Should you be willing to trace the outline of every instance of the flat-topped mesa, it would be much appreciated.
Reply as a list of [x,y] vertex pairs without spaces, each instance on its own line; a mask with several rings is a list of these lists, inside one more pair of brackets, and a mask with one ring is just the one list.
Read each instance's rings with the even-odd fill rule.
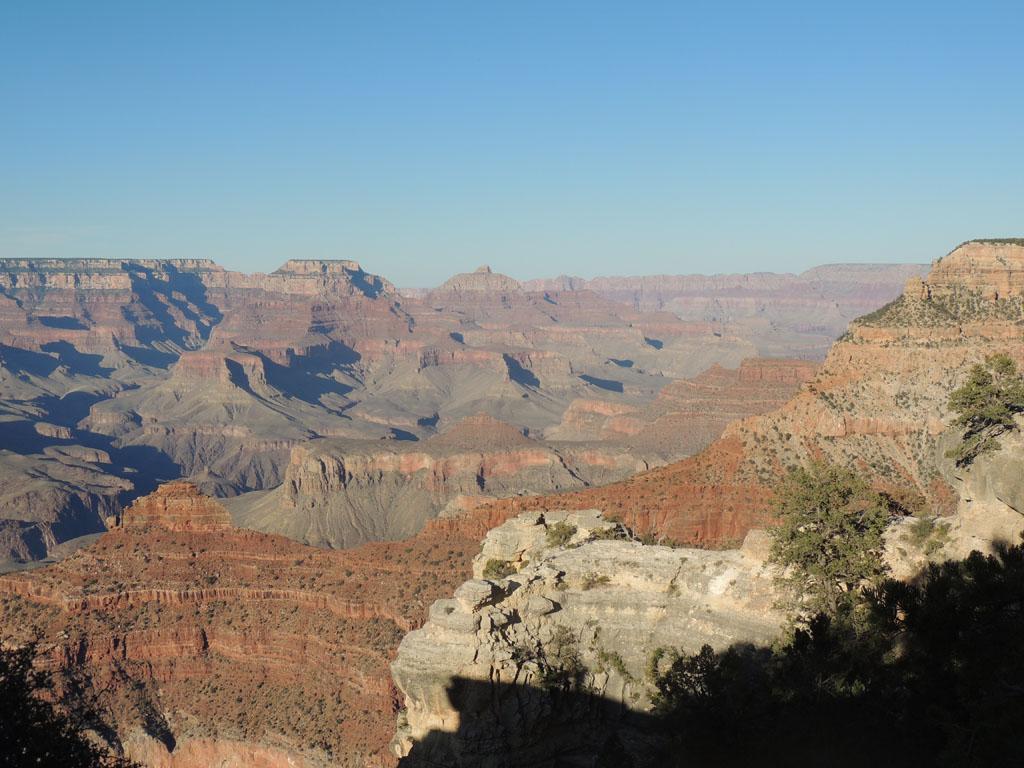
[[286,278],[291,285],[301,286],[297,292],[310,294],[331,292],[360,293],[372,298],[382,294],[397,294],[397,289],[385,278],[364,271],[360,264],[354,260],[340,259],[334,260],[320,259],[316,260],[292,259],[270,274],[269,278]]
[[904,344],[912,340],[918,344],[961,344],[972,338],[1001,339],[1007,344],[1020,338],[1020,325],[1024,320],[1024,239],[968,241],[934,262],[928,276],[908,279],[902,296],[884,307],[852,322],[849,329],[851,337],[856,341],[876,343],[898,339]]
[[153,493],[138,499],[122,513],[118,527],[125,528],[136,528],[150,525],[162,527],[172,531],[189,532],[210,532],[231,529],[232,525],[229,513],[222,505],[202,493],[193,483],[185,481],[175,481],[160,485]]
[[453,276],[436,290],[440,292],[465,291],[478,291],[511,292],[520,291],[524,288],[520,282],[506,275],[493,272],[489,266],[483,265],[471,273],[463,273]]
[[940,298],[964,290],[980,294],[981,298],[990,301],[1024,297],[1024,239],[970,240],[959,246],[945,257],[936,261],[927,277],[922,280],[911,279],[907,285],[907,295],[913,298],[928,299]]
[[525,436],[522,430],[484,413],[480,413],[461,420],[439,435],[432,437],[429,441],[431,446],[450,448],[472,449],[476,450],[499,447],[508,448],[537,445],[536,443]]
[[358,261],[346,259],[291,259],[274,272],[278,274],[285,273],[310,274],[344,274],[352,272],[364,272]]

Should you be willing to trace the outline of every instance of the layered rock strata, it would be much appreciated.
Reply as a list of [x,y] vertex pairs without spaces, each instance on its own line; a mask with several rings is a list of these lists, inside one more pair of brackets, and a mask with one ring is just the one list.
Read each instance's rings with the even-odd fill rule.
[[[682,318],[670,312],[624,305],[578,285],[533,287],[483,268],[415,296],[400,295],[388,281],[347,260],[290,260],[271,274],[240,274],[205,260],[4,259],[0,267],[0,477],[23,478],[23,461],[49,467],[41,478],[47,487],[35,503],[0,506],[5,554],[22,559],[48,556],[69,536],[102,530],[102,519],[163,481],[186,475],[220,497],[267,490],[283,483],[293,450],[313,441],[424,440],[481,411],[536,436],[562,428],[569,439],[580,410],[597,401],[623,416],[608,425],[608,434],[632,433],[640,422],[651,421],[651,433],[628,448],[664,460],[680,455],[672,433],[681,430],[687,452],[712,435],[718,424],[658,422],[659,395],[672,382],[718,364],[733,368],[756,350],[744,329],[734,332],[712,316]],[[77,464],[58,467],[44,452],[52,448],[79,451]],[[111,462],[92,461],[80,484],[84,451],[108,456]],[[835,280],[864,282],[849,269]],[[537,491],[568,487],[560,482],[537,486]]]
[[646,460],[626,448],[595,443],[551,443],[528,438],[518,429],[483,414],[465,419],[443,433],[421,442],[399,441],[316,441],[293,449],[281,486],[267,493],[245,494],[227,502],[239,525],[285,535],[316,546],[347,547],[374,540],[398,539],[413,535],[455,499],[470,497],[494,498],[569,489],[629,476],[650,467]]
[[112,716],[117,739],[130,756],[159,768],[206,768],[211,765],[275,768],[385,765],[392,761],[386,748],[394,718],[394,695],[387,666],[402,635],[420,624],[427,606],[468,576],[467,564],[478,545],[455,537],[373,545],[341,553],[306,547],[290,540],[231,527],[225,509],[186,483],[172,483],[139,500],[123,513],[120,525],[54,566],[0,577],[0,633],[8,643],[22,640],[39,627],[49,664],[58,674],[67,666],[86,676]]
[[675,275],[581,278],[572,277],[527,281],[525,287],[532,290],[587,290],[645,311],[668,311],[687,321],[709,323],[722,333],[730,333],[752,341],[761,355],[798,357],[820,360],[851,320],[873,310],[898,296],[906,279],[927,273],[927,265],[847,264],[830,264],[812,268],[800,274],[761,273],[709,275]]

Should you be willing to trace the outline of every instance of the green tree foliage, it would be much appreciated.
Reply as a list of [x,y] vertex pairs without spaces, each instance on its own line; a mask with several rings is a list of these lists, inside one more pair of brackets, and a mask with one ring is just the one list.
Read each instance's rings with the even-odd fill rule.
[[884,496],[872,490],[866,481],[851,471],[831,464],[816,462],[809,467],[792,470],[775,488],[775,512],[780,524],[770,531],[773,539],[772,559],[788,568],[793,587],[808,599],[807,608],[812,612],[822,611],[833,616],[852,607],[863,587],[871,583],[884,572],[883,554],[883,534],[891,518],[890,505]]
[[676,758],[666,765],[779,765],[877,766],[882,765],[978,766],[1024,765],[1024,741],[1018,735],[1024,718],[1024,547],[1017,545],[987,557],[976,552],[964,560],[932,565],[911,584],[888,579],[865,595],[867,621],[855,628],[821,614],[777,649],[736,646],[718,654],[707,646],[696,655],[677,655],[656,680],[658,713],[667,718]]
[[0,764],[13,767],[66,766],[78,768],[132,768],[135,764],[104,749],[87,732],[101,728],[92,703],[71,680],[59,698],[50,674],[36,666],[38,642],[30,642],[16,648],[0,644]]
[[1007,354],[996,354],[987,358],[984,364],[973,366],[965,383],[950,395],[949,409],[958,414],[952,425],[963,430],[963,439],[957,447],[947,452],[947,457],[955,459],[958,466],[970,465],[980,454],[997,450],[999,446],[998,436],[1018,428],[1014,416],[1024,411],[1024,379],[1019,375],[1016,363]]

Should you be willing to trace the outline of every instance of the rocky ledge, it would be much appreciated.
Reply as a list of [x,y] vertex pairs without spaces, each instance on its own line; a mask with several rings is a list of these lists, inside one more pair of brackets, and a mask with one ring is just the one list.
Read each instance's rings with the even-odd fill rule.
[[779,598],[774,568],[766,563],[767,538],[763,531],[751,531],[740,550],[714,551],[645,545],[633,540],[622,526],[604,519],[598,511],[524,513],[489,532],[473,565],[474,578],[464,583],[451,598],[434,602],[426,625],[404,637],[391,670],[405,701],[392,749],[409,765],[505,765],[510,750],[516,750],[516,765],[532,765],[529,755],[583,756],[595,747],[577,715],[558,718],[559,707],[596,709],[601,714],[584,720],[599,729],[608,716],[617,722],[650,709],[653,686],[651,668],[668,648],[696,652],[704,643],[721,650],[736,643],[768,644],[780,634],[785,619],[775,606]]

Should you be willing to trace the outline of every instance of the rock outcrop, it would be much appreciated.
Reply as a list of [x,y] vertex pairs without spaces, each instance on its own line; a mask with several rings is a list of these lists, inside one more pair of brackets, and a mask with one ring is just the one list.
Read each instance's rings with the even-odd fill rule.
[[465,291],[485,291],[498,293],[522,290],[522,285],[512,278],[502,274],[494,273],[489,266],[483,265],[471,273],[463,273],[452,277],[435,290],[439,293]]
[[[785,619],[777,608],[776,572],[764,562],[763,532],[752,533],[742,549],[722,552],[650,546],[622,539],[623,530],[593,511],[528,513],[514,518],[488,533],[473,566],[474,578],[431,606],[427,624],[404,637],[391,670],[405,700],[394,747],[408,765],[544,765],[554,756],[588,765],[602,749],[609,718],[618,723],[630,712],[650,709],[653,684],[650,669],[669,648],[696,653],[704,643],[721,650],[739,642],[767,644],[780,635]],[[602,716],[580,712],[552,714],[572,700],[553,680],[566,681],[589,703],[600,700]]]
[[133,528],[154,525],[173,531],[202,533],[228,530],[231,526],[231,519],[227,510],[214,500],[201,494],[194,484],[187,482],[172,482],[160,486],[155,492],[139,499],[125,510],[121,518],[114,523],[115,527]]
[[578,399],[570,403],[557,427],[547,430],[545,437],[555,440],[589,440],[626,446],[641,455],[670,461],[699,452],[720,436],[728,424],[734,420],[771,411],[785,404],[815,373],[817,365],[806,361],[783,359],[748,358],[735,370],[715,365],[693,378],[676,380],[666,385],[651,403],[641,408],[602,400]]

